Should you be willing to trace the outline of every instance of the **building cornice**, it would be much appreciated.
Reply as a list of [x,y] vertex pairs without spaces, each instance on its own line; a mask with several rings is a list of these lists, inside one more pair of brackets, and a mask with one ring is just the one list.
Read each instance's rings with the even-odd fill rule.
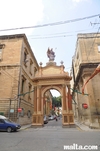
[[84,63],[80,64],[78,72],[74,82],[74,86],[77,86],[78,83],[80,78],[82,75],[83,69],[91,68],[95,68],[99,65],[97,64],[100,64],[100,62],[96,62],[98,63],[86,63],[82,64]]
[[12,39],[17,38],[26,38],[26,35],[24,34],[15,34],[13,35],[4,35],[0,36],[0,40]]

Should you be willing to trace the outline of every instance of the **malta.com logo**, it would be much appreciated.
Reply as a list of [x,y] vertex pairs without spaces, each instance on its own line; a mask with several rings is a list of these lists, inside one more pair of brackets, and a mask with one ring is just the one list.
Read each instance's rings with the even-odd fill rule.
[[84,146],[76,144],[71,144],[73,145],[64,145],[64,150],[72,150],[70,151],[75,150],[77,151],[78,150],[85,150],[83,151],[88,150],[98,150],[98,146],[96,145],[84,145]]

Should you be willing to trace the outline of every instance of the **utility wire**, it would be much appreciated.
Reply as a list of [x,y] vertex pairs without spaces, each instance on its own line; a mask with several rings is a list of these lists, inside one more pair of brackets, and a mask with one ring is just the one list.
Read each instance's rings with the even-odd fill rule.
[[[89,29],[91,28],[87,29],[84,29],[73,31],[64,32],[66,31],[58,33],[56,33],[44,34],[43,36],[48,36],[49,35],[50,36],[54,36],[52,35],[56,36],[54,35],[59,35],[71,33],[78,33],[84,31],[93,30],[93,28]],[[41,36],[43,35],[41,35],[37,34],[39,35],[32,35],[32,34],[28,36],[30,38],[39,37]],[[99,28],[94,28],[97,29]]]
[[67,37],[74,36],[76,35],[60,35],[58,36],[45,37],[35,37],[30,39],[41,39],[54,38],[58,38],[65,37],[63,38]]
[[[60,37],[64,38],[74,36],[76,36],[76,34],[71,35],[67,35],[67,33],[75,33],[83,31],[92,30],[94,29],[86,29],[84,30],[73,31],[67,32],[57,33],[51,34],[37,35],[31,35],[27,37],[30,39],[43,39],[56,38],[60,38]],[[94,28],[97,29],[99,28]]]
[[1,29],[0,32],[5,31],[16,30],[23,29],[36,28],[44,27],[48,26],[52,26],[64,24],[69,23],[75,22],[87,19],[95,17],[100,16],[100,14],[96,14],[98,15],[89,16],[81,18],[78,18],[70,20],[63,21],[51,23],[47,24],[39,25],[31,26],[23,27],[15,28],[5,29]]
[[[75,89],[69,88],[72,90],[74,90],[72,91],[77,93],[82,94],[82,93]],[[86,93],[83,95],[88,95],[86,96],[90,95]]]
[[25,96],[27,94],[34,92],[34,88],[32,91],[30,91],[20,94],[17,95],[19,96]]

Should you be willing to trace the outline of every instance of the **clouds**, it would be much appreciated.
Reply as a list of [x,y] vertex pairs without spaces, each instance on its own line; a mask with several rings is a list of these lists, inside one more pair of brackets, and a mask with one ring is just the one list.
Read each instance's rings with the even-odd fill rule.
[[81,0],[71,0],[74,2],[79,2],[83,0]]
[[[90,16],[97,14],[99,14],[100,10],[99,5],[100,7],[100,1],[96,0],[44,0],[0,0],[0,30],[2,29],[17,28],[31,26],[47,24],[51,23],[64,21]],[[87,32],[93,32],[93,30],[97,33],[96,29],[93,28],[89,26],[90,22],[95,22],[93,21],[97,18],[90,18],[92,19],[87,19],[80,21],[75,22],[71,22],[67,24],[63,24],[55,26],[51,26],[36,28],[27,29],[21,30],[17,30],[6,32],[0,32],[0,35],[8,34],[25,33],[27,37],[31,47],[34,53],[38,63],[42,61],[44,66],[48,61],[48,57],[47,59],[46,53],[47,49],[49,46],[54,49],[57,47],[57,50],[55,51],[56,55],[55,62],[59,65],[61,60],[63,60],[66,67],[66,69],[70,67],[71,67],[71,59],[74,53],[76,40],[78,31]]]
[[[8,0],[10,1],[6,0],[0,0],[0,4],[2,7],[0,9],[0,15],[1,13],[0,20],[1,20],[0,23],[0,29],[6,29],[10,28],[31,26],[35,25],[41,21],[42,21],[44,15],[43,12],[44,6],[43,8],[42,0]],[[16,31],[17,34],[17,32],[21,33],[25,33],[24,32],[28,33],[32,32],[33,29],[28,29],[27,32],[26,30],[22,30]],[[2,34],[5,32],[0,32],[0,34]],[[11,31],[8,33],[12,33]],[[15,33],[15,32],[14,30],[13,33]],[[6,33],[7,35],[7,32]]]
[[89,2],[91,0],[72,0],[72,1],[77,3],[85,1]]

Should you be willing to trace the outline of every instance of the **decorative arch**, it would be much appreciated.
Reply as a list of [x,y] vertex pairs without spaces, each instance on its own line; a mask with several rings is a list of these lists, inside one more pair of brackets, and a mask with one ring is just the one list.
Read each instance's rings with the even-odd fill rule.
[[42,92],[42,98],[43,96],[43,95],[47,90],[54,89],[58,91],[59,91],[59,92],[61,95],[62,97],[62,93],[61,88],[60,88],[56,86],[47,86],[46,88],[46,85]]
[[40,64],[39,71],[36,75],[34,79],[33,78],[34,88],[34,106],[33,121],[32,126],[34,127],[43,126],[44,124],[43,120],[44,114],[43,109],[44,95],[47,90],[54,89],[58,90],[61,95],[62,99],[62,126],[65,127],[70,127],[75,126],[74,123],[73,113],[72,108],[72,102],[70,92],[70,80],[72,79],[68,74],[68,72],[66,72],[65,73],[63,64],[60,65],[62,66],[57,66],[55,62],[50,62],[44,67],[42,67],[42,64]]

